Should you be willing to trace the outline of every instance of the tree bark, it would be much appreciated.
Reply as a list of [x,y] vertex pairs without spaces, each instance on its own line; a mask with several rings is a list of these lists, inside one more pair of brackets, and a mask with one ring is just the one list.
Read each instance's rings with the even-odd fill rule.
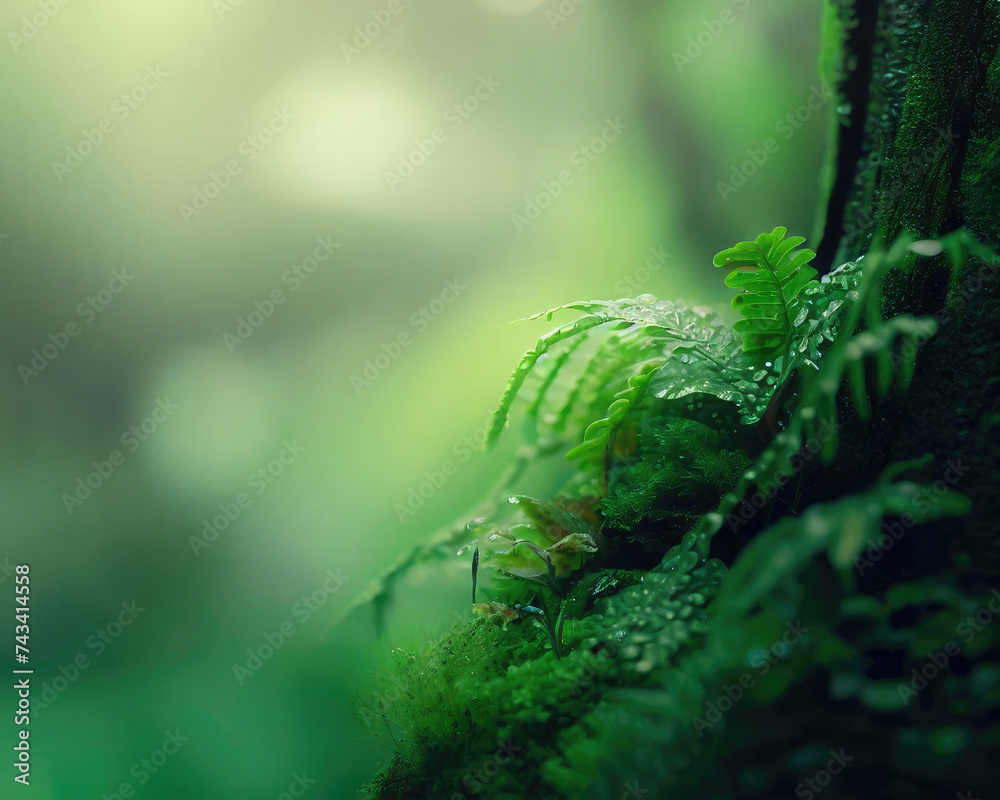
[[1000,239],[1000,28],[1000,6],[992,0],[891,0],[867,4],[837,0],[833,3],[844,39],[835,79],[839,91],[841,116],[823,238],[818,249],[821,265],[826,269],[862,254],[875,235],[890,240],[906,229],[928,239],[965,226],[981,241],[996,245]]

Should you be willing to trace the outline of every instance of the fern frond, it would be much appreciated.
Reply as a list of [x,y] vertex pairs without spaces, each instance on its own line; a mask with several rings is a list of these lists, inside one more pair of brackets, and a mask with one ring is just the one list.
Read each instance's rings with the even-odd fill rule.
[[522,358],[509,380],[498,407],[493,416],[483,447],[484,451],[489,451],[494,447],[503,429],[507,424],[510,407],[528,375],[532,370],[540,357],[556,344],[571,337],[580,335],[593,328],[614,321],[609,318],[592,315],[588,315],[568,324],[559,327],[540,338],[534,349],[527,352]]
[[585,431],[584,441],[566,454],[566,458],[570,460],[595,455],[602,457],[609,443],[611,433],[623,420],[630,410],[644,398],[652,378],[665,362],[661,359],[644,364],[637,374],[628,379],[628,387],[615,395],[615,399],[610,405],[606,416],[591,423]]
[[969,508],[969,500],[958,492],[946,491],[939,503],[922,505],[916,501],[927,488],[911,481],[891,482],[896,467],[890,465],[873,488],[861,495],[846,497],[831,503],[813,506],[800,516],[785,518],[756,537],[740,555],[724,582],[717,601],[718,617],[713,620],[713,632],[728,636],[748,625],[755,609],[774,597],[774,586],[794,575],[802,573],[805,562],[817,554],[825,552],[831,564],[847,578],[852,575],[856,557],[865,547],[879,542],[884,517],[909,514],[919,523],[964,514]]
[[538,389],[535,398],[529,406],[525,414],[524,437],[528,444],[535,445],[538,440],[538,427],[539,415],[554,382],[574,353],[588,339],[584,334],[575,338],[559,355],[554,356]]
[[[759,387],[755,378],[756,366],[740,347],[740,339],[718,314],[707,309],[658,300],[647,294],[635,299],[578,302],[545,311],[532,318],[547,317],[563,309],[575,309],[588,315],[541,338],[535,349],[526,353],[511,376],[483,449],[491,449],[505,426],[513,402],[543,353],[560,341],[603,325],[602,343],[585,369],[590,378],[576,383],[555,416],[554,432],[564,429],[573,404],[581,403],[581,410],[603,415],[589,417],[583,443],[567,457],[574,458],[594,453],[606,446],[611,432],[648,391],[658,398],[671,400],[698,393],[710,395],[736,405],[745,424],[753,422],[763,414],[776,380]],[[536,400],[528,409],[529,437],[541,410]],[[627,382],[616,394],[611,387]],[[643,372],[636,376],[637,365]]]
[[725,278],[726,285],[743,291],[732,300],[732,307],[740,312],[743,318],[734,324],[734,329],[742,335],[744,351],[765,357],[779,355],[785,350],[795,313],[794,301],[798,295],[814,278],[817,272],[806,263],[816,255],[812,250],[793,249],[806,240],[800,236],[785,238],[786,228],[779,226],[770,233],[763,233],[753,241],[745,241],[717,254],[712,261],[715,266],[735,268]]

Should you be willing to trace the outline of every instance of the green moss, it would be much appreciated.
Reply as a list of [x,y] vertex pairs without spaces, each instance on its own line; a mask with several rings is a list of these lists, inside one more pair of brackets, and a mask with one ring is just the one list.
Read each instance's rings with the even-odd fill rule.
[[[588,733],[594,708],[605,701],[604,696],[625,686],[653,685],[679,654],[696,646],[707,620],[705,608],[715,595],[725,570],[719,562],[705,562],[690,551],[690,541],[672,551],[660,570],[647,574],[640,584],[627,586],[630,575],[617,573],[619,592],[609,595],[606,582],[590,614],[569,627],[567,656],[558,660],[544,645],[544,634],[527,618],[505,627],[480,620],[450,634],[429,651],[406,660],[395,683],[408,689],[392,707],[394,729],[406,731],[392,766],[370,788],[380,797],[440,798],[471,791],[470,786],[481,785],[486,796],[550,797],[561,790],[552,770],[552,751]],[[485,783],[476,775],[498,747],[505,744],[516,755],[503,771]],[[370,725],[380,724],[379,714],[369,714]],[[523,793],[530,786],[539,793]]]
[[707,511],[712,510],[751,462],[743,450],[729,450],[721,445],[719,434],[711,428],[696,421],[682,418],[649,416],[642,419],[638,435],[638,454],[615,464],[611,471],[612,478],[608,495],[601,503],[601,511],[609,528],[635,533],[645,523],[655,523],[661,539],[666,520],[673,520],[681,533]]

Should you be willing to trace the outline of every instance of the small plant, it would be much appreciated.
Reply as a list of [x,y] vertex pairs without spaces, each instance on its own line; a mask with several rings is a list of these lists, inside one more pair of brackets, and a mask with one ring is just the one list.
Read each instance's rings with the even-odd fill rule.
[[[540,606],[517,602],[513,604],[513,615],[530,615],[540,620],[549,638],[555,658],[561,658],[562,635],[566,609],[563,604],[573,585],[572,576],[580,570],[586,557],[597,551],[592,525],[553,502],[522,496],[511,496],[508,501],[522,508],[529,521],[514,526],[506,531],[492,529],[482,534],[476,543],[473,558],[473,603],[475,608],[479,563],[493,566],[504,575],[527,584]],[[508,604],[492,602],[486,608],[476,609],[482,613],[508,615]]]

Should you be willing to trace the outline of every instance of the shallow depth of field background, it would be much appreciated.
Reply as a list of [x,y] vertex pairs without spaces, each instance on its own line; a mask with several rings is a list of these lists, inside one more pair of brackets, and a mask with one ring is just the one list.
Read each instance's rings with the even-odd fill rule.
[[[379,641],[365,612],[323,638],[333,620],[405,547],[469,510],[497,478],[517,443],[514,426],[496,453],[466,458],[463,440],[479,432],[517,359],[550,324],[507,322],[564,301],[650,294],[725,307],[729,293],[710,259],[716,251],[779,224],[812,238],[831,102],[794,128],[779,123],[818,91],[819,4],[790,2],[634,3],[485,0],[441,4],[368,2],[186,0],[41,3],[12,0],[0,12],[0,100],[2,127],[0,218],[0,409],[0,565],[32,564],[31,643],[35,698],[49,683],[51,704],[32,718],[32,798],[109,798],[127,782],[137,798],[277,798],[302,773],[315,782],[306,797],[350,797],[392,751],[355,721],[349,704],[382,686],[393,646],[417,647],[468,610],[467,564],[418,572],[405,584]],[[253,501],[212,543],[195,554],[190,540],[243,491]],[[397,506],[447,459],[458,470],[401,524]],[[771,136],[779,146],[736,192],[723,196],[718,186]],[[284,625],[294,635],[240,685],[233,669]],[[286,299],[242,344],[223,337],[278,288]],[[125,459],[81,505],[63,498],[116,449]],[[511,220],[565,169],[574,179],[530,225]],[[401,183],[385,177],[438,127],[444,139]],[[367,386],[351,379],[404,332],[410,343]],[[339,246],[298,288],[286,276],[326,238]],[[70,322],[80,330],[35,376],[22,369]],[[247,481],[279,456],[286,441],[305,449],[268,485]],[[239,169],[197,215],[183,209],[233,160]],[[576,152],[604,131],[607,118],[626,126],[592,163]],[[298,602],[322,588],[328,570],[347,580],[307,618]],[[111,281],[113,269],[135,278],[98,313],[85,305]],[[141,766],[174,730],[190,738],[153,773]],[[144,611],[106,645],[98,637],[132,600]],[[246,142],[271,122],[275,109],[293,116],[262,150]],[[448,279],[466,288],[421,323],[410,318],[441,295]],[[141,442],[128,436],[161,402],[176,405]],[[0,691],[3,748],[12,748],[14,693]],[[467,119],[447,111],[492,81]],[[0,623],[4,667],[12,660],[13,619]],[[14,583],[0,567],[0,608],[13,608]],[[671,254],[657,270],[644,270],[651,247]]]

